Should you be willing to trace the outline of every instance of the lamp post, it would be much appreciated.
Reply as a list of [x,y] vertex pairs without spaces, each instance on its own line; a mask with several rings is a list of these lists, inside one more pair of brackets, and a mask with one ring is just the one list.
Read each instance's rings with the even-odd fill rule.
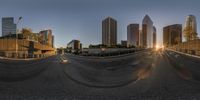
[[[18,59],[18,37],[17,28],[16,31],[16,56]],[[19,22],[22,18],[23,17],[19,17],[17,23],[16,24],[16,28]]]

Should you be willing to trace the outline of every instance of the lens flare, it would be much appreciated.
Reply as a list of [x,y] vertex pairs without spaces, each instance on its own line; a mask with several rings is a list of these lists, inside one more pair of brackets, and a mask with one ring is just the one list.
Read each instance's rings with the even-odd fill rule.
[[156,51],[160,49],[161,47],[158,45],[156,45]]

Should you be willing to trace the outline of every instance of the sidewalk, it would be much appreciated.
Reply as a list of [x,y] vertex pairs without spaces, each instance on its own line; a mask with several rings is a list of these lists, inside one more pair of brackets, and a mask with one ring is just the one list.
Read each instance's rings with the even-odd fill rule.
[[7,60],[14,60],[25,61],[36,60],[43,59],[41,58],[32,58],[20,59],[22,58],[18,59],[16,58],[12,58],[2,57],[0,55],[0,59]]

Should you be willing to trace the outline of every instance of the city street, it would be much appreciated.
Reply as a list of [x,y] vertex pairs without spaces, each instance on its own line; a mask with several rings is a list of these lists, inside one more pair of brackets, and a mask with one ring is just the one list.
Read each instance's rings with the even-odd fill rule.
[[[155,51],[145,50],[147,51],[142,51],[132,54],[111,57],[101,58],[77,56],[69,54],[59,55],[47,58],[42,60],[28,61],[18,61],[0,60],[0,99],[5,100],[17,100],[15,99],[24,100],[22,99],[29,100],[49,100],[47,99],[54,100],[196,100],[200,99],[200,78],[199,67],[198,69],[200,59],[190,57],[183,55],[170,51]],[[69,62],[63,63],[61,58],[68,60]]]

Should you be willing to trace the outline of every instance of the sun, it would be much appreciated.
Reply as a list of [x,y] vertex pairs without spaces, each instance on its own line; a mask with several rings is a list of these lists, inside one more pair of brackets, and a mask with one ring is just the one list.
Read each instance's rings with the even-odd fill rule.
[[160,45],[157,44],[155,50],[156,48],[156,51],[160,49],[161,48]]

